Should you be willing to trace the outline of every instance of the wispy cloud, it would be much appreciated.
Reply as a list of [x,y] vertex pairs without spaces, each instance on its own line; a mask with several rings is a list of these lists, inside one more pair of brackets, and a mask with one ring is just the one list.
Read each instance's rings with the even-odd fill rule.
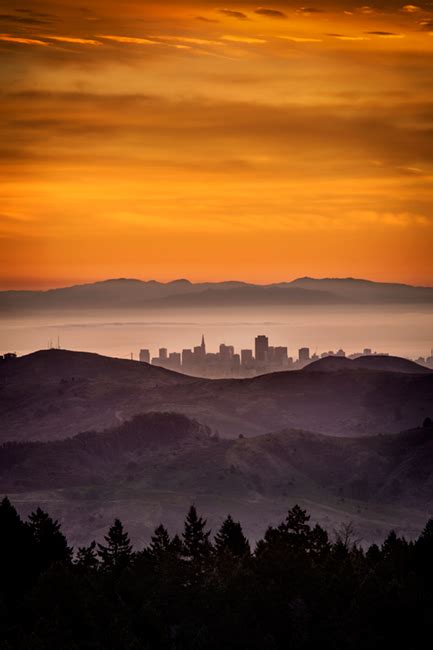
[[13,36],[9,34],[0,34],[0,41],[2,41],[19,44],[32,45],[47,46],[48,44],[43,41],[38,39]]
[[264,7],[260,7],[255,10],[255,14],[271,18],[280,19],[286,19],[287,15],[283,12],[279,10]]
[[422,11],[422,8],[416,5],[408,4],[406,5],[404,5],[401,10],[406,13],[416,13]]
[[278,36],[279,39],[290,41],[297,43],[315,43],[322,42],[322,39],[312,38],[308,37],[286,36]]
[[181,36],[162,36],[158,35],[157,38],[166,41],[176,41],[189,44],[196,45],[204,46],[211,45],[216,45],[221,46],[221,42],[214,40],[200,38]]
[[220,21],[215,19],[207,18],[209,17],[200,16],[196,16],[196,20],[198,20],[207,23],[219,23]]
[[297,13],[308,15],[315,14],[324,13],[324,10],[316,7],[301,7],[297,9]]
[[99,41],[92,39],[88,39],[76,37],[64,36],[44,35],[43,38],[58,42],[62,42],[71,44],[100,46],[103,45]]
[[230,9],[224,8],[219,10],[219,14],[220,13],[228,17],[244,21],[244,20],[248,20],[248,16],[244,13],[239,11],[232,10]]
[[39,18],[35,16],[29,15],[0,14],[0,22],[13,23],[24,25],[45,25],[49,22],[48,20]]
[[267,41],[263,39],[254,38],[252,37],[233,35],[226,35],[222,37],[222,40],[232,42],[238,43],[253,44],[265,44]]
[[367,14],[374,14],[378,11],[375,8],[367,5],[357,8],[360,13]]
[[101,38],[107,40],[119,43],[127,44],[150,45],[158,45],[158,42],[150,39],[137,37],[116,35],[99,34],[96,38]]
[[348,35],[344,34],[334,33],[327,33],[326,36],[334,38],[338,40],[347,41],[362,41],[369,40],[367,37],[363,36]]
[[394,33],[395,32],[379,31],[368,31],[370,32],[366,32],[366,34],[380,37],[381,38],[395,38],[400,39],[406,37],[402,34]]

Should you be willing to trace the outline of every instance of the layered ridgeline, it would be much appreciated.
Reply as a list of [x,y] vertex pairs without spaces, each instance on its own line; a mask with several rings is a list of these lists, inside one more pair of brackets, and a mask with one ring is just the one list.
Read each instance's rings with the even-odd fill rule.
[[172,413],[148,413],[104,432],[86,432],[62,441],[48,442],[5,443],[0,449],[0,493],[12,495],[23,511],[38,504],[48,507],[62,519],[74,542],[84,542],[99,536],[101,528],[115,516],[122,516],[135,540],[146,541],[152,529],[163,519],[175,530],[180,526],[183,512],[188,503],[195,502],[210,515],[210,522],[218,522],[228,511],[243,520],[249,537],[254,540],[263,533],[263,521],[280,516],[288,504],[299,502],[308,506],[316,518],[329,529],[343,520],[354,520],[359,532],[365,540],[377,539],[390,526],[412,536],[433,505],[433,423],[428,417],[420,427],[399,434],[357,438],[340,438],[289,429],[252,438],[231,440],[218,438],[206,427],[181,415]]
[[133,279],[117,279],[44,291],[0,291],[0,312],[7,313],[17,311],[66,310],[95,309],[100,308],[113,310],[157,308],[231,306],[310,305],[381,305],[385,304],[433,306],[433,287],[419,287],[401,284],[381,283],[350,278],[340,279],[325,279],[301,278],[293,281],[264,285],[249,284],[239,281],[207,283],[192,283],[184,279],[166,283]]
[[327,358],[314,363],[299,371],[281,372],[247,379],[214,380],[193,378],[143,363],[63,350],[49,350],[35,353],[0,364],[0,441],[27,440],[52,440],[68,437],[88,429],[100,430],[115,426],[137,414],[152,411],[175,411],[196,419],[223,437],[237,438],[241,434],[247,437],[285,428],[303,429],[331,435],[351,436],[395,432],[414,427],[430,414],[433,397],[433,372],[407,360],[390,357],[366,357],[353,361],[341,358]]

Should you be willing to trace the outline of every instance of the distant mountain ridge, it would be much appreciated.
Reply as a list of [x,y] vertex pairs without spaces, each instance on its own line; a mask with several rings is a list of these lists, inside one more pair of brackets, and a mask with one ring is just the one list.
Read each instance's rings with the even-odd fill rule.
[[0,292],[0,312],[30,310],[109,308],[114,309],[188,307],[201,307],[243,305],[295,305],[414,304],[433,305],[433,287],[423,287],[392,283],[383,283],[351,278],[329,278],[317,279],[305,277],[291,281],[264,285],[236,281],[193,283],[183,278],[166,283],[125,278],[111,279],[98,282],[42,291],[14,290]]

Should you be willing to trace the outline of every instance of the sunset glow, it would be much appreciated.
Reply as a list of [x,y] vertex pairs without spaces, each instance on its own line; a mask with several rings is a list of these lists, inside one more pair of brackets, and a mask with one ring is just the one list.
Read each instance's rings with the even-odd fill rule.
[[279,1],[263,6],[242,0],[218,6],[206,1],[155,2],[90,0],[85,9],[70,0],[60,3],[38,0],[20,9],[8,0],[0,18],[0,50],[2,57],[0,194],[1,288],[41,288],[119,276],[163,279],[277,281],[303,275],[344,276],[433,285],[433,186],[432,105],[433,5],[385,2],[363,7],[351,0],[335,0],[310,7]]

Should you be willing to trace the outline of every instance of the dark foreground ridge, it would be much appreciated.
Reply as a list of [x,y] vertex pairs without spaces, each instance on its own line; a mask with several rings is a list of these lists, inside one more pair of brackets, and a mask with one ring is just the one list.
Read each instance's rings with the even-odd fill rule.
[[0,620],[1,648],[19,650],[134,650],[221,650],[306,649],[371,650],[378,648],[422,648],[430,634],[433,603],[433,519],[427,523],[421,535],[412,543],[390,532],[382,544],[361,548],[351,525],[341,527],[331,535],[319,525],[312,525],[306,511],[295,505],[280,524],[270,527],[252,550],[240,524],[227,516],[214,536],[194,506],[189,509],[181,535],[172,537],[162,523],[155,530],[149,545],[134,549],[120,519],[116,519],[101,544],[71,549],[57,522],[38,507],[24,523],[6,497],[0,504],[0,594],[2,609]]

